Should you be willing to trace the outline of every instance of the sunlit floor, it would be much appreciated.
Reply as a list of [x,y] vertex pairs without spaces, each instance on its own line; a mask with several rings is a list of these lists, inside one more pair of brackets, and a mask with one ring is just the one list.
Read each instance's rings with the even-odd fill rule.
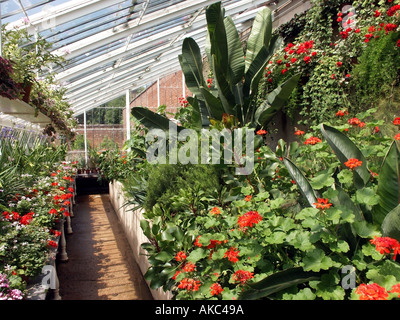
[[108,194],[101,194],[97,195],[86,195],[77,197],[77,203],[72,220],[73,234],[67,235],[67,246],[68,262],[59,262],[57,268],[60,284],[60,294],[63,300],[153,300],[152,296],[135,261],[128,242],[119,223],[116,215],[110,203]]

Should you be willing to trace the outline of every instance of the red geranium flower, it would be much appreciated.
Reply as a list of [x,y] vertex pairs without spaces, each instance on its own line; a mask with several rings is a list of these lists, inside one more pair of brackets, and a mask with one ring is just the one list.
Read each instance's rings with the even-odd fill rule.
[[348,120],[348,122],[349,124],[354,126],[358,126],[361,122],[358,118],[352,118]]
[[56,209],[52,208],[53,209],[49,210],[49,214],[57,214],[58,213]]
[[211,290],[211,294],[212,296],[216,295],[220,295],[218,294],[222,293],[223,289],[221,285],[217,283],[213,283],[210,288]]
[[394,253],[393,260],[397,259],[396,258],[397,254],[400,254],[400,243],[395,239],[388,237],[379,237],[375,236],[374,238],[369,241],[376,246],[376,250],[380,252],[382,254],[389,254],[393,249],[393,255]]
[[229,258],[227,259],[233,263],[239,262],[238,261],[240,260],[236,257],[239,255],[239,251],[235,247],[231,247],[230,249],[225,252],[224,257],[225,258]]
[[350,169],[354,169],[362,165],[362,161],[359,160],[355,158],[350,158],[349,160],[344,163],[346,167],[348,167]]
[[240,282],[241,284],[245,284],[249,279],[254,278],[254,273],[252,273],[249,271],[242,270],[238,270],[233,274],[232,279],[235,282]]
[[181,280],[178,286],[179,289],[185,289],[188,291],[198,291],[198,290],[201,285],[200,281],[188,278],[183,278],[185,279]]
[[176,254],[175,258],[177,262],[178,261],[184,261],[187,257],[188,256],[184,253],[186,252],[180,251]]
[[400,133],[399,133],[395,135],[394,138],[396,140],[400,140]]
[[253,227],[253,225],[258,224],[261,220],[262,222],[262,216],[256,211],[250,211],[238,217],[238,223],[241,229],[245,229],[248,227]]
[[304,131],[300,130],[296,130],[294,134],[298,136],[304,135],[306,133]]
[[396,117],[393,122],[394,125],[400,125],[400,117]]
[[355,292],[359,295],[360,300],[385,300],[388,298],[388,294],[384,288],[375,283],[371,283],[373,284],[362,284],[357,288]]
[[263,135],[267,134],[267,131],[262,129],[259,130],[255,133],[258,135]]
[[311,137],[307,139],[306,140],[304,143],[304,144],[309,145],[314,145],[318,143],[322,142],[322,140],[316,137]]
[[399,293],[398,297],[400,298],[400,283],[393,285],[390,291],[388,292],[393,293]]
[[328,203],[328,199],[321,198],[317,198],[318,203],[314,203],[314,205],[315,205],[317,209],[329,209],[332,205],[332,203]]

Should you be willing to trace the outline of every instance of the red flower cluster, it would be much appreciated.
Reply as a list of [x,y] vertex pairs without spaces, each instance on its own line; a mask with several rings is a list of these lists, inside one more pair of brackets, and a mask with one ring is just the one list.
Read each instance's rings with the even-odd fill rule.
[[317,198],[317,200],[318,202],[313,204],[315,205],[317,209],[329,209],[332,205],[332,203],[328,203],[328,199],[321,198]]
[[399,140],[400,142],[400,133],[399,133],[395,135],[394,138],[395,140]]
[[239,261],[239,259],[237,258],[239,254],[239,252],[236,247],[232,247],[226,251],[224,255],[224,258],[229,258],[227,259],[233,263],[235,263]]
[[304,131],[300,130],[296,130],[294,134],[298,136],[304,135],[306,133]]
[[306,139],[304,143],[304,144],[309,145],[314,145],[318,143],[322,142],[322,140],[316,137],[311,137],[307,139]]
[[216,295],[220,295],[218,294],[222,293],[223,289],[221,285],[217,283],[213,283],[210,288],[211,290],[211,294],[212,296]]
[[261,220],[262,222],[262,216],[256,211],[250,211],[238,217],[238,224],[241,229],[245,229],[248,227],[253,227],[253,225],[258,224]]
[[395,239],[388,237],[376,237],[375,235],[374,239],[371,239],[370,242],[376,246],[376,250],[380,252],[382,254],[390,254],[392,250],[394,255],[393,257],[393,261],[394,259],[395,261],[397,254],[400,254],[400,246],[399,242]]
[[400,5],[394,5],[394,6],[388,9],[387,14],[389,16],[393,16],[396,12],[396,11],[400,10]]
[[190,278],[183,278],[185,279],[181,280],[178,286],[179,289],[184,289],[188,291],[198,291],[198,290],[201,285],[200,281],[195,280]]
[[353,126],[357,126],[362,128],[363,127],[365,126],[365,122],[363,122],[357,118],[352,118],[348,120],[348,123]]
[[[285,68],[281,70],[281,73],[284,74],[288,71],[291,65],[295,63],[301,59],[308,65],[311,61],[311,57],[317,56],[317,52],[311,50],[314,45],[314,41],[310,40],[303,43],[296,44],[290,43],[284,49],[285,53],[284,58],[288,62],[285,62],[281,59],[276,61],[277,65],[283,65],[284,63]],[[271,71],[268,71],[265,76],[268,82],[272,82],[272,79],[267,77],[271,74]],[[298,55],[298,57],[293,57],[294,53]],[[299,56],[304,55],[304,58]],[[269,62],[272,64],[272,61]]]
[[254,277],[254,273],[252,273],[248,271],[242,270],[237,270],[232,276],[232,280],[235,282],[240,282],[241,284],[245,284],[248,280]]
[[176,254],[175,258],[177,262],[178,261],[184,261],[187,257],[188,256],[184,253],[186,252],[180,251]]
[[32,211],[22,216],[17,212],[10,212],[4,211],[3,214],[4,219],[11,222],[14,221],[18,221],[20,224],[25,225],[29,225],[29,224],[33,219],[34,212],[32,212]]
[[179,102],[179,103],[181,106],[182,107],[186,108],[188,106],[188,102],[186,98],[182,96],[178,98]]
[[196,270],[196,265],[193,263],[189,261],[187,262],[183,265],[182,270],[185,272],[192,272]]
[[56,242],[52,240],[49,240],[47,246],[50,247],[57,248],[57,246],[58,246]]
[[211,211],[209,212],[213,215],[220,215],[221,212],[219,208],[217,207],[213,207]]
[[343,116],[348,114],[348,112],[346,110],[342,111],[344,110],[339,110],[336,114],[336,116],[340,117],[344,117]]
[[393,122],[394,125],[399,125],[400,127],[400,117],[396,117]]
[[258,135],[263,135],[267,134],[267,131],[265,130],[261,130],[263,129],[259,130],[255,133]]
[[362,165],[362,161],[359,160],[355,158],[350,158],[349,160],[344,163],[346,167],[348,167],[350,169],[354,169]]
[[362,300],[386,300],[389,296],[385,289],[377,284],[375,283],[371,283],[373,284],[361,284],[355,291],[355,293],[359,295],[359,299]]

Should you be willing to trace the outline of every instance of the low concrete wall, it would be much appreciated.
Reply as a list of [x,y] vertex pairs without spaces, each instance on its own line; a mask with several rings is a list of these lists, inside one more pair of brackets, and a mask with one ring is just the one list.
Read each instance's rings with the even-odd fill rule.
[[[145,255],[146,251],[141,248],[141,244],[149,241],[143,232],[140,226],[140,222],[143,218],[142,212],[140,210],[132,211],[132,206],[124,206],[125,200],[122,188],[122,184],[117,181],[112,182],[114,183],[110,183],[109,188],[110,201],[115,211],[124,230],[127,239],[130,245],[137,263],[143,275],[145,274],[150,265]],[[160,288],[156,290],[150,289],[154,299],[157,300],[170,300],[173,295],[169,292],[165,292]],[[149,285],[148,281],[145,282]]]

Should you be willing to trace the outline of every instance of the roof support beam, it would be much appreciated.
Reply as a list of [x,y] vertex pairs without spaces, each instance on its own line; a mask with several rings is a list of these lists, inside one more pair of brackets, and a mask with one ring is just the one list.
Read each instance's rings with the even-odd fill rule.
[[[138,25],[139,18],[134,19],[123,25],[101,32],[78,41],[73,44],[68,46],[69,53],[68,57],[71,58],[75,57],[115,41],[126,38],[133,33],[145,30],[156,26],[168,21],[179,18],[186,14],[190,13],[215,2],[211,0],[204,1],[192,0],[187,0],[180,3],[146,15],[142,18],[141,23]],[[61,55],[65,54],[65,48],[60,48],[54,52]]]

